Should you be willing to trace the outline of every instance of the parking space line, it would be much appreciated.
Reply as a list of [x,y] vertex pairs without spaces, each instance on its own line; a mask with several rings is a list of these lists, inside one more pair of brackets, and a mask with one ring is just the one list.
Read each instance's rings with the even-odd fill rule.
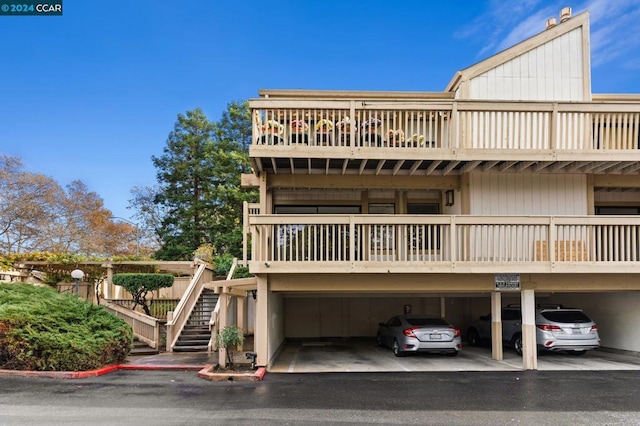
[[288,371],[289,373],[293,373],[294,371],[300,347],[297,347],[293,355],[291,363],[289,365]]

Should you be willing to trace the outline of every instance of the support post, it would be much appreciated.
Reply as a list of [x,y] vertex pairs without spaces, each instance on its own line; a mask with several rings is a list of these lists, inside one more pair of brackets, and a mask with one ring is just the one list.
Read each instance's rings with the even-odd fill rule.
[[[229,295],[223,292],[219,293],[220,304],[220,308],[218,318],[219,330],[221,330],[228,325],[228,301]],[[222,368],[226,368],[227,364],[227,350],[224,348],[218,348],[218,363]]]
[[502,304],[500,292],[491,292],[491,320],[492,342],[492,359],[499,361],[503,361],[502,323],[501,314]]
[[534,290],[522,290],[521,295],[522,330],[523,358],[523,370],[537,370],[537,349],[536,338],[535,315],[535,294]]
[[257,366],[267,366],[268,362],[268,326],[269,322],[268,301],[269,295],[267,279],[265,275],[259,275],[257,278],[257,297],[256,301],[255,330],[254,336],[255,350],[257,354]]

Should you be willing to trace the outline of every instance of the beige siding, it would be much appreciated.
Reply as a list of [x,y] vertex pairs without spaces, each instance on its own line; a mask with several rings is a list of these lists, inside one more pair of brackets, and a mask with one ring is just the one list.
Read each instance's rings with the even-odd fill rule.
[[360,201],[361,197],[361,191],[355,190],[305,190],[284,190],[274,191],[274,202],[276,203],[308,201]]
[[470,80],[470,99],[515,100],[532,100],[545,101],[549,100],[564,101],[583,101],[583,82],[582,29],[578,27],[572,31],[548,42],[492,69]]
[[586,176],[577,174],[543,174],[513,173],[509,174],[489,173],[478,173],[470,175],[470,214],[476,215],[587,215],[587,201]]
[[[609,293],[555,294],[552,302],[564,304],[568,306],[582,308],[598,325],[602,346],[605,347],[639,352],[640,348],[640,310],[636,308],[640,302],[640,292],[621,292],[617,293]],[[614,276],[609,279],[618,279]]]
[[[284,304],[285,328],[286,338],[362,337],[374,337],[378,328],[378,323],[387,321],[390,317],[404,313],[404,305],[411,305],[412,313],[440,316],[440,297],[416,297],[410,296],[390,297],[380,296],[366,297],[325,297],[303,296],[301,297],[284,297]],[[451,313],[457,320],[461,315],[456,303],[450,301]]]
[[283,298],[281,294],[269,292],[268,317],[268,359],[272,361],[284,342],[285,338],[283,307]]
[[623,192],[605,192],[595,191],[594,198],[596,205],[617,205],[617,206],[630,204],[636,206],[640,205],[640,192],[635,191]]

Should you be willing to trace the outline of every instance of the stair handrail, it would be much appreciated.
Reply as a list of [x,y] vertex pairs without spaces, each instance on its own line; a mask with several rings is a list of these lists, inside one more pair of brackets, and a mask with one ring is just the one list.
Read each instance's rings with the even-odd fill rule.
[[232,264],[226,278],[227,281],[232,280],[235,270],[238,264],[238,258],[234,257],[232,263]]
[[160,320],[142,313],[111,303],[105,301],[102,305],[105,309],[123,320],[132,327],[133,335],[141,341],[155,349],[159,349],[160,341]]
[[221,300],[220,296],[217,300],[216,305],[214,309],[211,314],[211,317],[209,323],[209,328],[211,335],[208,345],[208,352],[212,352],[216,350],[215,346],[215,340],[219,330],[219,324],[218,319],[220,308]]
[[179,337],[189,317],[203,290],[205,282],[210,282],[212,277],[207,280],[204,276],[206,270],[212,271],[210,267],[207,263],[200,263],[193,277],[184,293],[174,311],[169,311],[167,315],[167,322],[166,327],[167,335],[166,348],[167,352],[172,352]]

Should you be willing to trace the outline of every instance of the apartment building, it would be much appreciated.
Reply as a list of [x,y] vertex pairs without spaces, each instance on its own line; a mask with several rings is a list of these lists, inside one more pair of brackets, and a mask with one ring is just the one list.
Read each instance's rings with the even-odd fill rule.
[[[260,203],[249,205],[244,218],[247,237],[246,263],[257,278],[255,346],[259,365],[271,366],[287,339],[375,336],[378,323],[405,311],[439,314],[463,329],[480,315],[491,311],[493,336],[501,336],[500,308],[509,302],[522,305],[523,369],[537,369],[534,311],[537,302],[561,303],[585,309],[599,323],[602,346],[640,352],[640,248],[640,94],[592,94],[588,11],[572,17],[565,9],[558,25],[550,22],[541,33],[456,73],[443,92],[395,92],[263,90],[250,103],[253,115],[253,141],[250,152],[254,173],[243,176],[243,185],[260,188]],[[493,337],[492,358],[502,360],[502,341]]]

